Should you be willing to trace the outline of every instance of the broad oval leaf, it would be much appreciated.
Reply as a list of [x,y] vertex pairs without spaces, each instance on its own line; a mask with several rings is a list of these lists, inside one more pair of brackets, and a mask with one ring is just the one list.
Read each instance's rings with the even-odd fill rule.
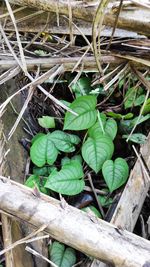
[[64,130],[82,130],[90,128],[95,122],[96,120],[97,115],[96,106],[97,101],[95,96],[81,96],[74,100],[70,106],[71,109],[78,114],[77,116],[69,112],[66,112],[64,126]]
[[[115,120],[111,118],[110,118],[106,120],[106,116],[102,116],[102,114],[104,115],[106,114],[101,113],[101,123],[98,120],[88,131],[89,136],[93,138],[96,138],[98,134],[105,134],[109,136],[113,141],[117,133],[117,124]],[[100,124],[102,123],[102,125]]]
[[46,116],[42,116],[42,118],[38,118],[38,122],[41,127],[46,128],[55,128],[55,122],[54,117]]
[[40,167],[44,166],[47,162],[50,165],[52,165],[55,161],[58,155],[58,151],[53,142],[52,142],[50,138],[50,134],[48,134],[40,137],[36,140],[34,142],[32,146],[31,147],[30,152],[30,156],[32,161],[36,166]]
[[83,178],[84,175],[81,163],[75,160],[74,160],[69,163],[64,165],[63,165],[61,170],[60,171],[56,171],[50,174],[47,181],[45,185],[45,187],[50,189],[56,192],[66,195],[75,195],[83,191],[85,184]]
[[76,260],[76,254],[75,250],[69,247],[65,248],[65,245],[60,243],[56,241],[54,241],[52,245],[50,247],[50,260],[54,263],[59,267],[71,267],[75,264]]
[[59,130],[57,130],[55,131],[50,134],[50,138],[53,142],[58,150],[62,151],[63,152],[74,152],[75,150],[75,146],[73,145],[77,145],[80,141],[80,139],[77,135],[69,134]]
[[125,138],[132,142],[140,144],[144,144],[146,142],[147,138],[144,134],[139,133],[135,133],[135,134],[130,135],[132,136],[128,135],[123,135],[122,138]]
[[100,134],[96,136],[98,137],[93,138],[89,137],[83,145],[82,148],[82,154],[83,158],[88,165],[97,173],[100,171],[105,161],[111,158],[114,151],[114,145],[110,137]]
[[123,185],[127,180],[129,173],[129,168],[127,162],[122,158],[118,158],[114,161],[110,160],[108,160],[103,164],[102,171],[104,179],[108,187],[110,192],[112,192]]

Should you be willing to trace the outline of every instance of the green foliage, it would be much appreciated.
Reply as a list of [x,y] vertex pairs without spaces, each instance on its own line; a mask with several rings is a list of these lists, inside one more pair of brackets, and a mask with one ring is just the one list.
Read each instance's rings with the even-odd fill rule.
[[76,255],[75,250],[69,247],[66,248],[65,245],[56,241],[54,241],[52,245],[49,248],[50,256],[50,260],[54,263],[59,267],[71,267],[75,264],[76,260]]
[[40,137],[36,140],[34,142],[32,146],[31,147],[30,152],[30,156],[32,161],[36,166],[41,167],[45,165],[46,163],[50,165],[52,165],[55,161],[56,160],[58,155],[58,151],[55,145],[51,140],[50,134],[48,134]]
[[90,90],[92,89],[91,86],[91,79],[88,77],[83,77],[81,78],[75,83],[71,86],[72,91],[75,93],[76,98],[80,97],[81,96],[89,94]]
[[45,165],[47,162],[50,166],[54,163],[57,158],[59,151],[66,152],[73,152],[75,151],[75,147],[74,145],[78,144],[80,142],[80,138],[78,136],[65,133],[62,131],[57,130],[51,133],[45,134],[47,135],[42,134],[42,136],[38,136],[38,138],[34,140],[33,144],[32,144],[30,152],[30,156],[32,161],[36,166],[41,167]]
[[40,176],[45,176],[49,174],[49,170],[48,167],[45,166],[40,168],[35,166],[34,166],[33,170],[33,174]]
[[45,135],[44,133],[40,133],[36,134],[32,139],[31,142],[32,144],[39,138]]
[[34,174],[32,175],[26,180],[25,185],[31,188],[37,187],[39,191],[41,191],[43,193],[48,194],[48,190],[45,188],[44,188],[46,181],[46,179],[45,178],[39,179],[41,178],[37,175]]
[[34,53],[38,56],[43,57],[44,55],[44,58],[47,54],[47,52],[43,50],[39,49],[37,50],[35,50]]
[[75,130],[75,131],[87,129],[89,128],[95,123],[97,115],[96,106],[97,101],[95,96],[81,96],[74,100],[70,106],[71,109],[78,114],[77,116],[67,111],[65,115],[64,130]]
[[100,171],[105,161],[111,158],[114,150],[114,146],[112,141],[111,138],[102,134],[97,134],[99,135],[93,137],[88,137],[88,138],[85,142],[82,147],[82,154],[83,158],[88,165],[97,173]]
[[109,136],[113,141],[117,133],[117,124],[115,120],[110,118],[106,120],[106,115],[102,113],[101,113],[99,117],[99,119],[88,131],[88,133],[91,138],[96,138],[97,136],[97,135],[101,134],[105,133],[104,134]]
[[97,196],[100,203],[102,207],[108,207],[112,204],[113,200],[112,198],[108,198],[107,196],[98,195],[100,196]]
[[136,89],[135,87],[131,87],[133,88],[129,88],[125,96],[125,101],[124,103],[125,109],[130,108],[134,106],[139,106],[144,102],[145,98],[145,94],[143,94],[143,89],[141,88]]
[[142,114],[144,115],[150,113],[150,98],[148,98],[144,106],[144,108]]
[[93,215],[95,215],[99,218],[101,218],[102,217],[100,213],[93,205],[90,205],[81,209],[82,210],[88,213],[89,213],[89,211],[93,213]]
[[[102,169],[103,176],[111,192],[120,187],[127,179],[128,167],[127,163],[121,158],[116,159],[114,162],[110,160],[114,151],[114,146],[113,141],[117,133],[117,122],[112,118],[107,118],[105,114],[97,112],[96,107],[96,97],[91,95],[83,95],[74,100],[70,105],[71,109],[78,114],[77,116],[67,111],[65,115],[64,128],[66,130],[81,130],[88,129],[87,133],[88,135],[81,148],[82,157],[89,167],[97,173]],[[31,160],[36,166],[33,170],[34,175],[26,182],[28,186],[32,187],[37,186],[41,191],[41,181],[39,177],[43,176],[48,178],[42,186],[45,190],[47,188],[58,193],[71,196],[79,193],[83,191],[85,186],[83,169],[82,164],[82,159],[80,155],[75,155],[71,159],[65,156],[61,161],[61,169],[58,171],[53,165],[56,160],[59,152],[70,153],[74,152],[76,148],[75,146],[79,144],[80,138],[76,135],[63,132],[65,131],[56,130],[51,133],[45,134],[38,134],[33,138],[30,152]],[[100,197],[101,205],[108,206],[112,200],[108,200],[104,197]],[[125,115],[117,114],[117,118],[121,119],[121,124],[123,118],[132,117],[131,113]],[[47,118],[41,118],[44,127],[48,128],[47,122]],[[134,126],[137,121],[138,117],[128,121]],[[140,117],[140,123],[146,120],[148,115]],[[113,168],[114,173],[107,173]],[[120,170],[122,171],[119,177],[117,176]],[[50,166],[45,166],[45,164],[52,165]],[[126,127],[130,128],[128,123]]]
[[[127,139],[132,142],[140,144],[144,144],[147,138],[144,134],[139,133],[135,133],[136,134],[132,134],[130,137],[128,136],[130,135],[124,135],[121,137]],[[129,139],[127,138],[129,137],[129,138]]]
[[45,185],[45,187],[50,189],[56,192],[66,195],[75,195],[83,191],[85,184],[83,179],[84,175],[83,170],[81,163],[77,160],[71,160],[71,162],[69,163],[65,163],[60,171],[55,171],[50,174],[47,181]]
[[121,120],[120,123],[119,127],[120,127],[121,132],[126,133],[130,133],[135,124],[139,125],[140,124],[144,122],[149,119],[150,119],[150,114],[148,114],[144,116],[142,115],[139,120],[139,117],[135,117],[134,119],[130,120]]
[[53,117],[47,116],[42,116],[42,118],[38,118],[38,122],[41,127],[46,128],[55,128],[55,121]]
[[80,155],[76,155],[71,158],[71,159],[67,157],[64,157],[61,161],[61,165],[63,166],[67,164],[69,164],[74,161],[76,161],[80,163],[81,165],[82,163],[82,159]]
[[128,165],[125,160],[121,158],[117,158],[115,161],[109,160],[105,161],[105,162],[103,165],[102,170],[103,176],[108,187],[110,192],[112,192],[124,184],[127,180],[129,172],[129,168]]
[[128,113],[124,115],[120,114],[121,113],[107,112],[107,115],[115,119],[120,120],[124,120],[133,118],[134,114],[132,113]]
[[57,130],[55,131],[50,134],[50,138],[53,143],[54,143],[56,148],[59,150],[63,152],[74,152],[75,150],[75,146],[73,146],[79,144],[80,140],[80,138],[76,135],[66,133],[62,131]]

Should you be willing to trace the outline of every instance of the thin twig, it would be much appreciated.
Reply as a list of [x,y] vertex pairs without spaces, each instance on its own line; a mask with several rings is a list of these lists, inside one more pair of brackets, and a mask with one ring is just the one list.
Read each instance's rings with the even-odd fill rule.
[[94,187],[91,176],[88,172],[88,176],[87,174],[88,178],[89,181],[93,192],[98,206],[102,216],[104,218],[105,215],[102,207],[98,199],[97,194]]
[[56,267],[58,267],[58,265],[57,265],[48,259],[44,256],[39,253],[31,248],[27,246],[26,246],[25,250],[29,252],[35,256],[39,257],[40,258],[41,258],[47,262],[51,264],[51,266]]
[[[48,225],[43,225],[37,230],[35,230],[35,231],[31,233],[27,236],[19,240],[18,240],[6,248],[0,251],[0,255],[2,255],[10,250],[14,249],[15,247],[21,244],[28,243],[35,241],[33,238],[31,241],[31,237],[32,238],[36,235],[44,230],[47,226]],[[48,238],[49,236],[50,235],[46,235],[45,237],[44,235],[44,238]],[[43,239],[43,235],[41,238]]]

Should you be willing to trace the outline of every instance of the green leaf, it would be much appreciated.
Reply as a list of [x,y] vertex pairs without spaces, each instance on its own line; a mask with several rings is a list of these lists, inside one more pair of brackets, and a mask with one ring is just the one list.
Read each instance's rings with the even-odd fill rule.
[[38,122],[41,127],[46,128],[55,128],[55,121],[53,117],[47,116],[42,116],[42,118],[38,118]]
[[109,197],[105,196],[99,195],[101,196],[97,196],[100,203],[102,207],[107,207],[111,205],[113,201],[113,199],[111,198],[107,198]]
[[110,192],[112,192],[123,185],[127,180],[129,173],[129,169],[128,165],[125,160],[121,158],[117,158],[115,161],[109,160],[105,161],[104,165],[103,163],[102,171],[104,179],[108,187]]
[[144,116],[142,115],[139,120],[138,116],[137,118],[136,116],[134,119],[130,120],[124,120],[120,121],[120,125],[119,125],[122,132],[125,133],[130,133],[130,132],[136,123],[138,125],[144,122],[149,119],[150,119],[150,114],[148,114]]
[[48,175],[48,168],[46,166],[42,167],[41,168],[37,167],[34,166],[33,170],[33,174],[40,176],[44,176]]
[[26,180],[25,185],[31,188],[34,188],[35,186],[35,185],[39,188],[40,181],[39,176],[35,175],[30,175],[32,176],[28,176],[30,177]]
[[141,95],[143,93],[143,89],[142,88],[138,88],[138,90],[134,87],[130,87],[132,88],[129,88],[125,96],[125,101],[124,103],[125,109],[135,106],[141,105],[144,101],[145,95],[142,95],[142,98]]
[[59,130],[57,130],[55,131],[50,134],[50,138],[53,142],[58,150],[65,152],[74,152],[75,150],[75,146],[73,146],[79,144],[80,140],[80,139],[77,135],[69,134]]
[[96,97],[94,96],[82,96],[73,101],[73,102],[70,106],[71,109],[79,115],[77,116],[69,112],[66,112],[64,126],[64,130],[77,130],[75,131],[87,129],[89,128],[95,123],[97,115],[96,106]]
[[[98,120],[88,131],[89,136],[93,138],[96,138],[98,134],[103,134],[103,130],[105,134],[109,136],[112,140],[114,139],[117,133],[117,124],[115,120],[110,118],[106,120],[106,116],[101,116],[101,124]],[[104,115],[102,112],[101,115]],[[102,127],[101,125],[102,122]]]
[[31,188],[34,188],[35,186],[39,189],[38,190],[45,194],[49,194],[48,190],[45,188],[44,187],[45,184],[47,179],[45,178],[40,179],[40,177],[36,175],[32,175],[26,180],[25,185]]
[[43,57],[41,56],[46,56],[47,54],[47,52],[43,50],[39,49],[40,50],[36,50],[33,52],[37,55]]
[[91,86],[91,79],[88,77],[83,77],[81,78],[75,83],[71,86],[72,91],[75,93],[76,97],[76,98],[81,96],[89,94],[90,90],[92,89]]
[[134,104],[134,106],[139,106],[144,103],[145,99],[145,94],[143,94],[141,95],[135,99]]
[[65,245],[60,243],[56,241],[54,241],[52,245],[50,247],[50,260],[54,263],[59,267],[71,267],[75,264],[76,260],[76,254],[75,250],[69,247],[65,248]]
[[33,144],[36,140],[42,136],[46,135],[43,133],[39,133],[37,134],[32,138],[31,143]]
[[50,174],[46,183],[45,187],[50,189],[56,192],[67,195],[75,195],[83,191],[85,184],[83,179],[84,175],[81,163],[77,162],[79,161],[71,160],[71,162],[62,166],[62,169],[59,171],[55,171],[55,172]]
[[71,162],[75,162],[74,161],[79,163],[82,164],[82,159],[80,155],[76,155],[71,158],[71,159],[67,157],[64,157],[61,161],[61,165],[63,166],[67,164],[71,164]]
[[[130,135],[124,135],[121,137],[127,139],[132,142],[140,144],[144,144],[146,142],[147,138],[144,134],[138,133],[134,133],[136,134],[132,134],[130,137],[128,136]],[[129,137],[129,138],[129,139],[127,138]]]
[[98,137],[93,138],[89,137],[85,142],[82,147],[82,154],[83,158],[88,165],[97,173],[100,171],[105,161],[111,158],[114,150],[114,146],[112,141],[110,137],[100,134],[96,136]]
[[88,213],[90,209],[93,213],[93,214],[100,218],[102,217],[100,213],[93,205],[90,205],[81,209],[82,210]]
[[148,113],[150,113],[150,98],[148,98],[144,106],[144,108],[142,114],[144,115]]
[[61,166],[63,166],[67,164],[67,165],[71,163],[71,159],[67,157],[63,157],[65,158],[62,158],[61,162]]
[[55,161],[58,155],[58,151],[53,142],[51,141],[50,134],[48,134],[40,137],[36,140],[34,142],[32,146],[31,147],[30,152],[30,156],[32,161],[36,166],[41,167],[45,165],[47,163],[50,165],[52,165]]
[[134,114],[132,113],[128,113],[124,115],[118,113],[110,112],[105,113],[109,116],[114,118],[115,119],[121,120],[122,119],[129,119],[133,118]]

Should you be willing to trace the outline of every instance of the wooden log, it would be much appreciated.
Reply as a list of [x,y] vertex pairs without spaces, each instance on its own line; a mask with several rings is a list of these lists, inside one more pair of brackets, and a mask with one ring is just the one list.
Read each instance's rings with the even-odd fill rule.
[[[29,32],[36,33],[43,32],[51,34],[70,34],[70,31],[69,22],[67,18],[61,15],[59,17],[59,25],[58,22],[58,18],[57,14],[53,12],[39,11],[27,8],[19,9],[17,7],[13,7],[13,9],[18,30],[18,31],[25,32]],[[80,19],[73,18],[72,29],[73,35],[81,35],[81,33],[87,36],[91,36],[92,34],[92,23],[84,20]],[[9,16],[7,16],[7,21],[5,15],[3,14],[8,14],[7,12],[7,8],[0,3],[0,15],[2,16],[1,21],[1,22],[4,26],[4,30],[9,31],[14,31],[14,27],[12,22]],[[141,38],[143,37],[135,32],[121,29],[116,29],[114,35],[114,37],[126,38]],[[101,35],[104,36],[111,36],[112,32],[112,27],[108,26],[102,30]]]
[[[128,3],[127,7],[123,8],[120,14],[117,26],[119,28],[141,33],[139,34],[150,35],[150,9],[148,8],[140,7],[136,5],[133,6],[132,2]],[[68,16],[68,1],[44,0],[9,0],[10,3],[17,5],[26,6],[40,10],[54,12],[58,14],[63,14]],[[99,2],[97,0],[96,4],[90,5],[84,1],[70,1],[71,8],[73,17],[87,21],[92,22],[96,12]],[[115,20],[118,8],[116,9],[117,1],[110,1],[107,10],[104,20],[104,25],[111,26],[113,27]]]
[[[82,60],[81,57],[68,57],[70,58],[64,57],[45,57],[26,59],[26,63],[28,68],[28,70],[34,70],[39,65],[41,70],[46,70],[58,64],[63,64],[64,70],[65,71],[72,71],[76,64],[77,64],[81,59],[80,65],[74,70],[78,72],[81,68],[81,66],[84,66],[84,71],[93,71],[98,72],[97,65],[93,56],[85,56]],[[101,64],[110,64],[110,69],[112,69],[123,63],[127,64],[127,59],[117,57],[109,55],[102,55],[101,58]],[[8,58],[0,57],[0,62],[1,70],[7,70],[13,67],[19,66],[18,65],[18,63],[13,59]],[[136,68],[143,69],[148,67],[143,65],[140,62],[132,61],[133,67],[134,65]]]
[[109,262],[114,265],[128,267],[144,267],[146,263],[150,264],[150,242],[129,232],[120,229],[106,222],[81,211],[71,206],[67,205],[64,207],[61,202],[57,200],[42,194],[38,198],[32,190],[16,182],[7,179],[1,176],[0,179],[0,209],[24,221],[37,227],[44,225],[46,225],[45,231],[50,234],[50,236],[86,254],[106,262]]

